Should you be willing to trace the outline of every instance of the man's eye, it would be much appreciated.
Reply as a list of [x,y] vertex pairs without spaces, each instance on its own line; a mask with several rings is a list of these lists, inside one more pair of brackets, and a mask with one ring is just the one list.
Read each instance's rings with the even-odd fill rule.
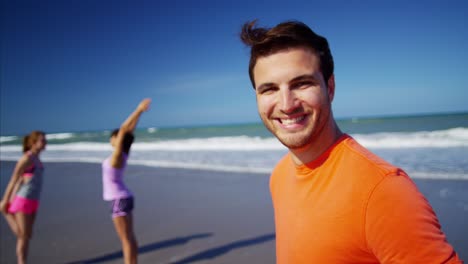
[[259,91],[260,94],[265,94],[272,93],[275,89],[272,87],[267,87],[269,88],[264,88]]
[[311,83],[306,81],[302,81],[304,82],[300,82],[296,84],[297,87],[310,86]]

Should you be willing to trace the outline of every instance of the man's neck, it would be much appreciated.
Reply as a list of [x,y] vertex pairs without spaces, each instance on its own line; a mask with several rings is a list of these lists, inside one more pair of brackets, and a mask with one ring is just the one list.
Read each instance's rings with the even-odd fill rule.
[[335,121],[333,121],[332,124],[325,129],[316,137],[312,139],[310,143],[306,146],[302,148],[298,149],[289,149],[293,160],[296,165],[300,165],[309,163],[319,157],[333,145],[343,134],[337,125]]

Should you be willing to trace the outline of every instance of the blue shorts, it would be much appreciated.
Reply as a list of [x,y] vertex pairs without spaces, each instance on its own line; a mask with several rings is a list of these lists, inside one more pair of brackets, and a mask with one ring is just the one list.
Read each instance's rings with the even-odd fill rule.
[[111,201],[111,213],[113,218],[121,216],[124,216],[131,213],[134,207],[134,201],[133,197],[128,197],[126,198],[116,199]]

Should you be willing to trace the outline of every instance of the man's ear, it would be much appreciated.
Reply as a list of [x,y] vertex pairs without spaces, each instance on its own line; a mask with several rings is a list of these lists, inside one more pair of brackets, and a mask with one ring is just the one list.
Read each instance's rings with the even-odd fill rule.
[[335,92],[335,81],[334,74],[332,74],[329,78],[327,82],[327,87],[328,95],[331,103],[333,101]]

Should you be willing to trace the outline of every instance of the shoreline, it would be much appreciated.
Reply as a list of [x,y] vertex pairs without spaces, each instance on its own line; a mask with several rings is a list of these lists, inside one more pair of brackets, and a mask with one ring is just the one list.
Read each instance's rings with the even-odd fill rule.
[[[134,227],[139,245],[139,263],[243,263],[275,263],[275,243],[273,211],[269,190],[269,174],[210,171],[187,169],[158,168],[129,164],[125,178],[126,183],[135,196]],[[110,218],[109,205],[102,199],[101,164],[74,162],[45,162],[44,184],[40,207],[30,246],[29,263],[121,263],[121,247]],[[462,259],[468,259],[468,230],[464,222],[468,217],[468,180],[414,179],[419,188],[431,203],[450,242]],[[0,263],[10,263],[15,261],[14,250],[15,240],[2,217],[0,221]],[[2,194],[16,162],[0,161]]]

